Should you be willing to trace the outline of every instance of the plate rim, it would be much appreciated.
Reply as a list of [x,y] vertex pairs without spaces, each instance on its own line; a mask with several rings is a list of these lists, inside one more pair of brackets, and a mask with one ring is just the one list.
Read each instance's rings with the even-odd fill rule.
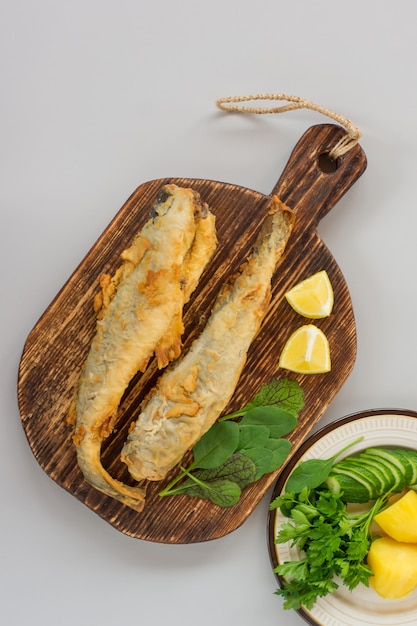
[[[361,420],[365,418],[387,415],[394,415],[408,417],[413,419],[417,419],[417,410],[400,408],[388,408],[370,409],[360,410],[339,418],[321,427],[311,435],[302,443],[283,470],[276,481],[273,488],[270,500],[270,504],[278,496],[290,474],[299,460],[314,444],[333,431],[349,423]],[[276,510],[270,510],[268,507],[267,524],[267,540],[270,563],[273,570],[277,567],[278,563],[276,555],[275,532],[275,526]],[[318,621],[303,607],[295,611],[308,623],[312,626],[322,626],[322,623]],[[282,577],[273,571],[273,574],[280,587],[282,587]]]

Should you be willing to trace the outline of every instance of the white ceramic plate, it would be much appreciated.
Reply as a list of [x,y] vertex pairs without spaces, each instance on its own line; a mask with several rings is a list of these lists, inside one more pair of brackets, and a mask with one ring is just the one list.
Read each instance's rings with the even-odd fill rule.
[[[331,457],[347,444],[362,436],[363,440],[349,448],[345,455],[351,455],[368,446],[393,446],[417,449],[417,412],[395,409],[367,411],[348,416],[327,426],[308,439],[300,448],[278,480],[272,496],[272,500],[281,493],[288,477],[298,462],[313,458],[325,459]],[[392,625],[401,626],[417,624],[417,589],[404,599],[392,601],[381,598],[371,587],[359,586],[351,592],[342,584],[335,593],[319,599],[311,610],[301,608],[298,612],[307,622],[316,626],[377,626]],[[280,563],[300,558],[297,548],[291,548],[289,543],[277,545],[275,539],[281,525],[287,519],[277,509],[269,514],[269,546],[271,561],[274,568]]]

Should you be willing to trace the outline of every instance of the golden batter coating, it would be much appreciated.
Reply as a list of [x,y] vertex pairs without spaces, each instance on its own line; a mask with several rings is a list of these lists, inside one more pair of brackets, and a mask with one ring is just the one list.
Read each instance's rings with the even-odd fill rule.
[[277,198],[273,198],[270,213],[266,218],[252,253],[234,282],[225,286],[219,295],[212,313],[203,332],[193,343],[188,353],[172,364],[161,377],[153,394],[136,421],[122,450],[122,460],[127,466],[132,477],[139,481],[145,479],[156,481],[163,479],[213,424],[227,405],[233,394],[246,361],[248,350],[262,323],[270,302],[271,279],[284,250],[292,228],[293,215]]
[[215,218],[196,192],[171,184],[164,187],[152,211],[152,216],[127,250],[121,254],[123,263],[113,277],[105,275],[100,278],[101,291],[95,299],[94,306],[98,316],[96,332],[80,378],[77,395],[72,408],[72,418],[75,423],[74,442],[76,447],[78,464],[86,480],[94,487],[136,510],[143,509],[144,494],[142,489],[124,485],[110,476],[102,466],[100,458],[102,440],[112,432],[118,409],[123,394],[136,373],[145,370],[151,357],[156,354],[159,367],[164,367],[181,353],[182,317],[183,306],[187,302],[216,246]]

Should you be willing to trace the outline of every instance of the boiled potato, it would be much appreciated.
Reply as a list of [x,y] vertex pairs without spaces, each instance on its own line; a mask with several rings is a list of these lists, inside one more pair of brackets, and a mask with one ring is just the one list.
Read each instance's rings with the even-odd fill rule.
[[373,541],[366,560],[374,575],[368,579],[370,584],[380,596],[386,599],[399,599],[406,596],[417,587],[417,544],[413,544],[396,541],[390,537],[382,537]]
[[374,520],[378,525],[386,534],[400,542],[406,542],[417,543],[417,493],[411,490],[387,508],[376,515]]

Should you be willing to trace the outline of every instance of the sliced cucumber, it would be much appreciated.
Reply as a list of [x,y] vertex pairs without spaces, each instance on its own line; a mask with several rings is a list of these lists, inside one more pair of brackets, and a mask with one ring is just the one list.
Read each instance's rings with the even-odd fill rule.
[[330,474],[326,480],[325,483],[329,490],[335,495],[343,494],[343,500],[347,502],[358,503],[364,503],[370,500],[369,487],[361,483],[351,477],[344,474]]
[[372,454],[367,452],[362,453],[361,457],[367,461],[377,463],[380,472],[384,471],[389,474],[389,479],[386,485],[385,492],[393,491],[394,492],[398,492],[402,490],[406,484],[404,473],[394,464],[390,460],[385,458],[385,457]]
[[393,449],[385,448],[369,448],[364,451],[364,454],[373,456],[373,457],[378,459],[381,463],[385,462],[388,463],[392,471],[398,478],[398,483],[395,484],[393,489],[400,492],[409,482],[411,475],[410,466],[408,462],[405,465],[404,458],[399,457]]
[[389,493],[399,493],[406,487],[417,489],[417,452],[410,450],[373,447],[365,450],[359,454],[345,458],[334,465],[325,483],[330,490],[335,494],[343,493],[343,500],[347,502],[358,503],[377,499],[381,495]]
[[381,481],[372,471],[357,459],[357,457],[351,457],[339,462],[331,469],[333,474],[343,473],[350,476],[354,479],[361,483],[365,482],[369,487],[372,493],[377,493],[380,489],[384,489],[385,481]]
[[359,455],[354,457],[349,458],[349,463],[346,464],[347,468],[351,468],[361,472],[366,476],[369,476],[369,480],[371,481],[375,488],[376,493],[387,491],[388,486],[393,482],[393,475],[386,469],[381,467],[376,463],[369,462],[367,458],[363,458]]
[[369,455],[359,454],[357,459],[367,467],[371,471],[375,474],[380,477],[381,483],[381,487],[386,491],[392,483],[395,482],[395,477],[389,465],[388,464],[384,465],[377,459]]
[[[331,478],[338,479],[341,483],[341,490],[344,496],[344,499],[348,499],[348,492],[349,494],[349,498],[356,498],[347,500],[353,502],[369,501],[375,498],[376,487],[374,482],[370,480],[368,475],[356,471],[352,468],[346,468],[340,467],[338,463],[332,470],[330,474]],[[363,501],[364,496],[366,491],[366,497]]]
[[401,449],[402,454],[404,454],[408,459],[412,466],[413,466],[414,476],[416,476],[415,482],[417,482],[417,452],[409,449]]
[[409,449],[404,449],[394,449],[390,452],[400,458],[406,466],[408,463],[409,471],[407,474],[407,484],[413,484],[417,482],[417,453]]

